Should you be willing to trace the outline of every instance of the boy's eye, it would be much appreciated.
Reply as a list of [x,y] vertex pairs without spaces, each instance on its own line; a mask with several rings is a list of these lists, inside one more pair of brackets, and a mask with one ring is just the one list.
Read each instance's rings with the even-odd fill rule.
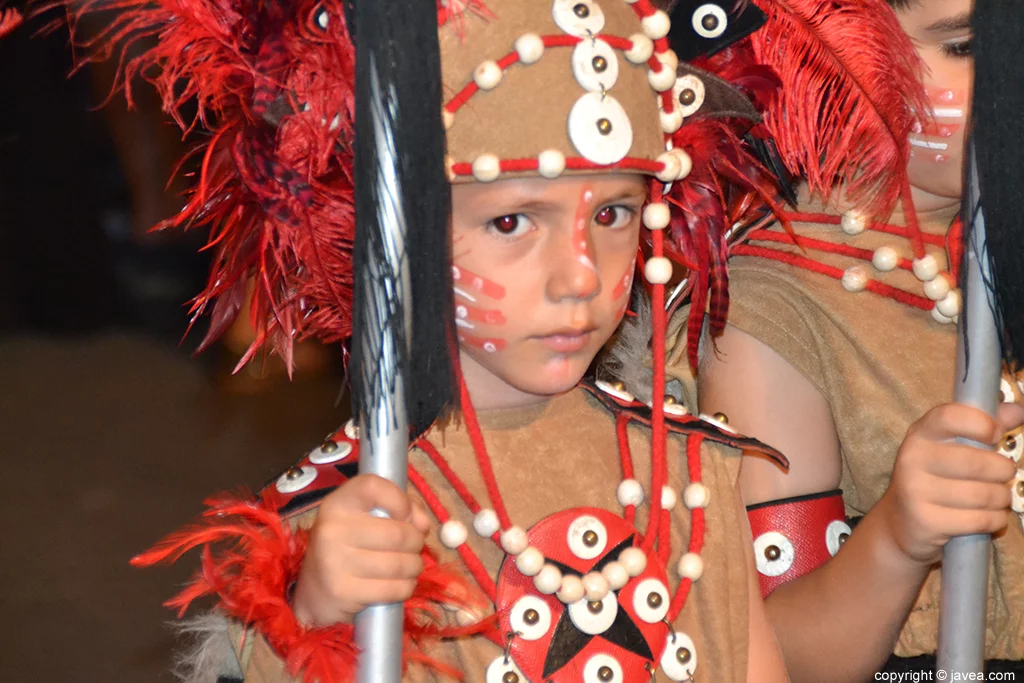
[[595,222],[602,226],[615,228],[624,226],[632,216],[630,210],[622,206],[608,206],[599,210],[595,216]]
[[944,54],[955,59],[966,59],[971,57],[973,53],[973,41],[970,39],[957,42],[943,44],[941,49]]
[[511,214],[492,219],[487,225],[492,228],[502,235],[507,236],[512,236],[521,233],[529,224],[527,217],[522,214]]

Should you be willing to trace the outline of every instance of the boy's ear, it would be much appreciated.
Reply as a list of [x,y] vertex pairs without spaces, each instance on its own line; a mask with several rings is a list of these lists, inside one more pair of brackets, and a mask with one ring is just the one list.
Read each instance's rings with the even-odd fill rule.
[[680,60],[691,60],[696,57],[712,55],[747,37],[763,26],[768,17],[752,2],[738,4],[736,0],[652,0],[654,5],[668,13],[671,20],[671,28],[668,39],[672,48]]
[[688,121],[700,118],[737,118],[747,120],[754,124],[760,122],[761,118],[753,103],[742,93],[728,82],[708,72],[681,61],[677,68],[677,79],[675,93]]

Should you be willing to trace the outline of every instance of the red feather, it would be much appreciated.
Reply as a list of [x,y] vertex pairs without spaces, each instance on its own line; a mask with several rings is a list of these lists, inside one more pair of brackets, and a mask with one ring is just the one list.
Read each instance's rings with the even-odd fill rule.
[[[142,567],[174,561],[193,548],[202,547],[201,568],[191,583],[166,605],[177,610],[180,618],[196,599],[215,595],[220,610],[247,625],[256,627],[285,662],[291,676],[301,676],[304,683],[344,683],[353,679],[359,651],[354,642],[354,627],[342,624],[319,628],[305,628],[297,620],[288,603],[289,590],[297,578],[307,546],[308,531],[293,531],[287,522],[251,497],[224,496],[206,501],[205,522],[176,532],[148,551],[132,559],[132,565]],[[405,603],[406,659],[426,665],[445,675],[461,678],[458,670],[425,656],[421,647],[430,640],[481,633],[490,636],[497,626],[493,618],[461,629],[444,627],[441,604],[475,609],[485,602],[460,573],[441,566],[429,550],[423,550],[424,568],[412,598]],[[223,547],[215,555],[213,546]]]
[[783,88],[766,113],[766,123],[788,168],[808,181],[811,191],[827,199],[840,186],[848,199],[874,215],[886,216],[899,198],[909,152],[908,137],[917,114],[929,110],[920,79],[921,65],[915,50],[885,0],[753,0],[768,16],[768,24],[751,38],[758,59],[778,72]]
[[[197,126],[211,131],[194,153],[203,158],[195,186],[182,212],[157,228],[207,227],[210,231],[209,248],[215,250],[214,265],[206,290],[192,302],[194,316],[212,311],[213,321],[201,348],[223,333],[240,312],[247,283],[254,283],[251,315],[257,336],[243,363],[266,344],[290,362],[294,340],[311,335],[329,343],[348,337],[351,330],[352,244],[354,233],[351,171],[353,118],[354,52],[346,30],[342,0],[303,0],[287,5],[249,0],[94,0],[85,3],[67,2],[72,30],[83,14],[117,9],[111,24],[96,37],[75,42],[82,52],[78,65],[122,55],[116,88],[123,88],[130,104],[132,79],[140,75],[153,83],[162,96],[164,108],[186,132]],[[129,49],[144,38],[157,38],[141,55],[126,59]],[[192,98],[199,104],[196,120],[185,120],[181,107]]]
[[0,10],[0,37],[2,37],[15,29],[22,21],[22,17],[16,9],[9,8],[5,10]]

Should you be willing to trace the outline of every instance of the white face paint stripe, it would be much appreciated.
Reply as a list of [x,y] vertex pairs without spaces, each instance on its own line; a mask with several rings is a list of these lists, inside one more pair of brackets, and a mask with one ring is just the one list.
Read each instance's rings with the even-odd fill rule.
[[935,118],[964,118],[964,110],[957,108],[934,108],[932,113]]
[[457,318],[455,321],[456,325],[459,327],[467,329],[475,329],[474,325],[462,319]]
[[455,295],[466,299],[471,302],[476,303],[476,298],[475,298],[460,288],[458,287],[452,287]]
[[949,146],[947,143],[935,142],[911,138],[909,143],[913,146],[927,149],[938,150],[947,150]]

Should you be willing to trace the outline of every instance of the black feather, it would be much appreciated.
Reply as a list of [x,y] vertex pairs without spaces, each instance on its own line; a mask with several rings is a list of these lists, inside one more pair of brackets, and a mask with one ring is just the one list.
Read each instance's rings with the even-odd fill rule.
[[[356,79],[355,200],[357,228],[354,249],[355,289],[351,375],[354,414],[366,414],[385,397],[393,394],[399,377],[404,388],[405,410],[410,428],[417,434],[425,430],[454,397],[454,326],[448,229],[451,195],[444,164],[445,138],[441,118],[442,94],[435,0],[391,2],[364,0],[355,2],[357,75]],[[404,232],[403,258],[408,269],[409,300],[402,296],[403,283],[389,256],[389,231],[395,218]]]
[[[991,286],[995,294],[996,318],[1002,337],[1004,361],[1019,370],[1024,352],[1024,222],[1021,217],[1024,206],[1024,133],[1021,124],[1021,114],[1024,110],[1024,61],[1013,56],[1024,53],[1024,4],[1017,0],[985,0],[975,4],[973,21],[975,56],[975,74],[972,116],[972,132],[991,271]],[[977,207],[965,207],[965,229],[969,231]]]

